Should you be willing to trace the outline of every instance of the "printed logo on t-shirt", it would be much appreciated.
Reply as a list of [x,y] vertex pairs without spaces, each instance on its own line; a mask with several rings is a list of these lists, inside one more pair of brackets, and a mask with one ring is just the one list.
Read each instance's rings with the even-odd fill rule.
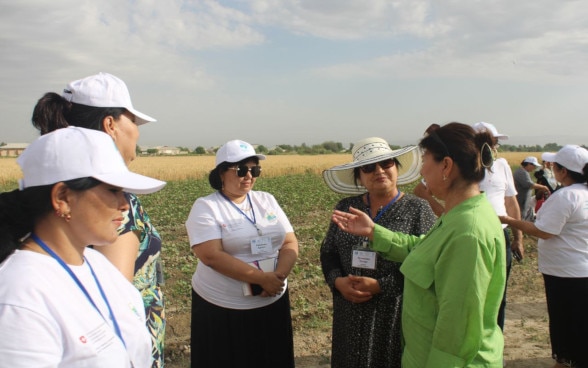
[[265,216],[265,219],[269,222],[275,222],[277,221],[277,217],[275,213],[272,211],[268,211]]

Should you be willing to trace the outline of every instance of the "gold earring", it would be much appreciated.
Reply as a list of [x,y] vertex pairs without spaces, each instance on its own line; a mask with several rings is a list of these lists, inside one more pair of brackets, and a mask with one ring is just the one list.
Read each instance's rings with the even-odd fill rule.
[[447,180],[447,177],[444,175],[443,174],[442,180],[445,181]]
[[61,218],[64,218],[66,222],[69,222],[71,219],[72,218],[70,213],[63,213],[58,210],[55,210],[55,215]]

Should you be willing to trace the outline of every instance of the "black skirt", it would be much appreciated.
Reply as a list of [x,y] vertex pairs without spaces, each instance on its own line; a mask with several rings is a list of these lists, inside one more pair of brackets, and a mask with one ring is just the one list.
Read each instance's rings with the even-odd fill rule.
[[244,310],[228,309],[209,303],[192,290],[191,337],[191,367],[196,368],[250,367],[261,368],[287,368],[295,366],[294,359],[293,338],[289,296],[288,289],[276,302],[264,307]]
[[560,363],[569,364],[573,367],[588,368],[588,278],[564,278],[543,274],[544,278],[549,319],[549,327],[553,358]]

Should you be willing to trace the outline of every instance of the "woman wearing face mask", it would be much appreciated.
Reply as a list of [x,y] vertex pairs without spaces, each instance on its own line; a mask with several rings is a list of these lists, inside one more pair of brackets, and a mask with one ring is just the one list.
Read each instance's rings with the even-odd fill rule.
[[252,190],[261,173],[259,161],[265,159],[264,155],[257,154],[249,143],[239,140],[232,140],[223,145],[216,154],[216,167],[209,173],[209,182],[216,192],[196,200],[186,222],[186,226],[192,251],[200,259],[192,279],[191,364],[195,367],[294,367],[293,341],[287,278],[297,259],[298,243],[292,227],[287,217],[271,194]]
[[118,236],[117,230],[123,220],[123,214],[129,207],[122,190],[145,194],[160,190],[166,183],[129,172],[109,136],[101,132],[74,127],[57,130],[39,138],[28,147],[17,160],[24,174],[19,190],[0,194],[0,322],[0,330],[4,332],[4,338],[0,339],[0,365],[7,367],[44,367],[147,368],[151,366],[151,343],[149,333],[144,327],[145,314],[140,294],[103,255],[86,245],[104,246],[114,242]]
[[[139,126],[156,120],[140,112],[133,107],[127,86],[122,80],[108,73],[99,73],[69,83],[61,95],[51,92],[44,95],[35,106],[32,119],[33,125],[43,134],[68,126],[77,126],[105,132],[111,137],[127,165],[136,158],[136,148],[139,135]],[[161,254],[161,239],[136,195],[131,193],[124,193],[130,207],[119,230],[119,237],[111,244],[95,248],[106,256],[140,292],[143,298],[146,317],[146,326],[152,337],[153,368],[160,368],[164,366],[165,306],[162,289],[163,277]]]

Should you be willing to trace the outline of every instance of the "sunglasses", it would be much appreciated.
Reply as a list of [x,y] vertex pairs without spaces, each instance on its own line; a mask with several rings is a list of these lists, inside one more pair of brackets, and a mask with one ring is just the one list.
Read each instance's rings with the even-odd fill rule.
[[366,174],[374,172],[376,169],[376,165],[380,166],[383,170],[385,170],[395,165],[395,161],[392,159],[387,159],[376,163],[370,164],[365,165],[360,167],[361,171]]
[[244,177],[246,176],[248,172],[250,172],[252,177],[259,177],[261,173],[261,166],[258,165],[250,167],[246,165],[243,164],[236,167],[231,167],[227,168],[230,169],[235,170],[238,177]]

